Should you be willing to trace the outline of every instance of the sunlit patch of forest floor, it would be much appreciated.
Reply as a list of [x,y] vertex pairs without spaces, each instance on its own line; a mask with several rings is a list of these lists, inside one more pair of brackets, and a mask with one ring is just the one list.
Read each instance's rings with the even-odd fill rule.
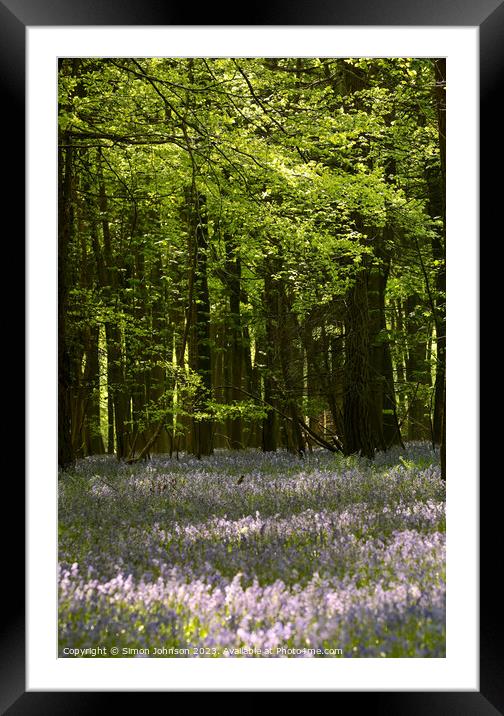
[[292,657],[445,657],[445,484],[440,478],[439,455],[426,443],[412,443],[377,455],[374,461],[316,450],[301,459],[285,452],[219,451],[207,458],[155,456],[149,461],[127,466],[108,456],[86,458],[59,476],[59,656]]

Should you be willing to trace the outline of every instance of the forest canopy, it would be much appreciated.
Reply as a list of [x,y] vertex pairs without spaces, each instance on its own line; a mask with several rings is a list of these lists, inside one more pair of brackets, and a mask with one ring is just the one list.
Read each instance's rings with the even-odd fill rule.
[[445,352],[445,60],[434,58],[66,58],[59,61],[58,198],[58,275],[59,465],[65,468],[81,457],[109,452],[130,463],[154,453],[209,455],[216,448],[276,450],[282,448],[301,454],[316,447],[369,457],[405,440],[429,440],[434,445],[444,444]]

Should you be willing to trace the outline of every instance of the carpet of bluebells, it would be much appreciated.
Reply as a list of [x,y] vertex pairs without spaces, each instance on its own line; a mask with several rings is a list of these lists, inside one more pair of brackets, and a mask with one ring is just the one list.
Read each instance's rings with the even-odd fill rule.
[[236,656],[445,657],[445,488],[440,476],[439,457],[427,443],[413,443],[378,455],[373,462],[353,456],[349,458],[317,450],[300,459],[285,452],[272,453],[219,451],[207,458],[155,456],[148,462],[126,465],[109,456],[87,458],[59,476],[59,656]]

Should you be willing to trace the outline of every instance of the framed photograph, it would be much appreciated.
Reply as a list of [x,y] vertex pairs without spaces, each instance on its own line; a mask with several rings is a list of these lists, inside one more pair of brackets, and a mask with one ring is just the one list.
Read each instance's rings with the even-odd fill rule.
[[[474,8],[446,2],[433,9],[381,2],[361,6],[265,8],[250,23],[201,14],[194,25],[188,9],[161,9],[156,3],[86,6],[2,0],[0,30],[4,91],[9,109],[4,134],[15,147],[26,146],[26,176],[19,157],[8,168],[9,205],[26,185],[27,430],[25,515],[21,479],[12,488],[11,506],[26,518],[26,557],[12,539],[8,578],[21,585],[26,573],[26,606],[14,605],[2,637],[2,707],[7,713],[86,712],[109,692],[186,691],[339,691],[396,713],[497,713],[503,706],[498,687],[503,665],[498,649],[499,608],[491,589],[479,594],[482,550],[492,554],[491,505],[481,504],[478,459],[478,243],[480,215],[497,205],[496,187],[487,178],[479,195],[479,148],[496,136],[489,119],[498,97],[504,60],[500,44],[504,18],[502,5]],[[398,607],[405,616],[395,632],[380,610],[381,583],[331,571],[338,552],[351,554],[344,525],[356,518],[351,475],[362,483],[373,516],[367,538],[357,529],[368,560],[398,559],[421,534],[422,561]],[[403,231],[414,258],[395,246],[396,273],[387,290],[388,313],[370,339],[382,367],[389,339],[395,396],[380,388],[379,426],[363,417],[348,356],[360,332],[359,276],[367,276],[366,311],[398,233]],[[230,653],[236,608],[242,634],[253,606],[235,606],[256,588],[263,610],[273,610],[280,581],[317,613],[302,626],[305,653],[315,644],[321,652],[283,655],[362,658],[137,658],[169,655],[152,651],[186,644],[202,651],[189,656],[268,656],[280,645],[301,646],[296,633],[282,637],[262,625],[240,642],[258,653]],[[81,341],[79,384],[89,391],[74,398],[68,464],[61,450],[61,346],[68,324]],[[319,375],[310,394],[310,370],[326,354],[335,381],[339,339],[345,342],[342,391],[332,412]],[[181,597],[171,603],[173,635],[155,615],[169,597],[153,593],[171,580]],[[196,585],[215,597],[216,632],[199,607],[186,618],[185,603],[202,599]],[[446,406],[436,418],[436,378],[446,335]],[[142,560],[143,544],[154,564],[151,583],[144,563],[134,586],[114,583]],[[158,549],[172,549],[173,564],[196,569],[192,579],[163,571]],[[327,572],[304,579],[302,553],[331,563]],[[327,584],[353,582],[340,606],[328,608]],[[233,564],[251,566],[242,586],[224,567],[223,548]],[[123,606],[136,589],[151,606],[148,615]],[[356,637],[337,626],[337,611],[354,614]],[[322,453],[341,468],[341,485],[330,484]],[[220,605],[209,562],[219,560],[224,602]],[[267,568],[268,531],[278,561],[286,560],[282,571]],[[391,449],[396,461],[364,469],[364,462]],[[253,450],[286,462],[264,468],[252,461]],[[83,242],[64,243],[66,221],[77,227]],[[57,472],[76,460],[83,466],[64,483]],[[402,516],[400,526],[387,516],[389,491]],[[395,556],[377,556],[383,527],[387,549],[397,540]],[[162,522],[162,510],[170,510],[170,525],[185,532],[177,541]],[[176,221],[182,227],[178,246],[164,239]],[[122,418],[119,384],[131,380]],[[402,504],[409,479],[418,502]],[[233,244],[233,233],[248,236],[246,251]],[[216,508],[207,524],[209,479]],[[315,481],[290,510],[301,483]],[[302,502],[315,490],[327,504]],[[68,273],[62,274],[61,251],[69,252]],[[137,530],[136,537],[116,550],[114,545]],[[87,549],[98,562],[79,564]],[[318,291],[323,280],[331,285],[330,297]],[[398,337],[402,330],[411,337],[404,350]],[[67,520],[79,520],[79,531],[68,530]],[[484,507],[484,530],[479,534],[479,509]],[[112,623],[116,641],[103,641]],[[367,379],[375,402],[377,380]],[[150,524],[135,523],[141,509]],[[107,602],[106,627],[99,606]],[[139,639],[128,639],[129,622]],[[278,537],[282,520],[289,535]],[[302,530],[315,534],[303,543]]]

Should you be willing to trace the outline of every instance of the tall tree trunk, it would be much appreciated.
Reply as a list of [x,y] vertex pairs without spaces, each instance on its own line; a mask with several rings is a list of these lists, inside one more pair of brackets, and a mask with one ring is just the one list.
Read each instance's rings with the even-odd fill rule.
[[[80,378],[76,394],[79,416],[76,422],[79,431],[75,436],[75,449],[81,451],[83,455],[104,454],[104,446],[100,418],[100,372],[99,349],[99,327],[94,314],[86,314],[79,335],[79,346],[81,350],[75,361],[76,365],[75,372]],[[89,172],[85,177],[80,176],[75,201],[77,221],[77,243],[80,249],[75,283],[90,293],[94,292],[95,285],[101,286],[94,256],[93,236],[95,231],[93,205],[87,198],[91,192],[89,177],[93,173]],[[79,153],[79,162],[89,170],[88,153],[84,150]]]
[[401,443],[401,438],[397,415],[392,363],[389,342],[387,336],[387,327],[385,307],[385,296],[390,266],[390,259],[378,246],[377,255],[383,261],[381,265],[370,269],[368,279],[368,293],[370,324],[370,360],[372,403],[373,403],[372,418],[375,436],[375,443],[383,449],[387,449],[393,444]]
[[[256,396],[260,396],[261,392],[260,383],[260,376],[257,367],[257,360],[252,363],[252,344],[250,332],[247,325],[243,325],[243,357],[244,377],[245,388],[249,394]],[[256,419],[248,419],[244,428],[243,435],[243,439],[246,447],[259,447],[261,440],[261,429],[260,422]],[[257,353],[257,342],[254,347]],[[243,302],[247,302],[246,294]]]
[[441,443],[442,466],[442,477],[446,480],[446,467],[444,458],[446,447],[445,443],[446,429],[445,421],[446,405],[446,346],[445,303],[446,285],[445,260],[446,208],[445,196],[446,178],[446,58],[436,58],[434,62],[435,86],[435,100],[438,123],[438,131],[440,155],[440,178],[438,184],[440,188],[440,211],[442,231],[440,236],[437,232],[434,236],[432,246],[434,258],[440,262],[436,278],[437,299],[436,304],[436,331],[437,353],[435,394],[434,423],[434,440]]
[[[108,202],[101,160],[100,152],[98,158],[99,202],[104,251],[104,264],[109,304],[112,316],[106,323],[107,358],[109,406],[109,422],[113,413],[116,456],[118,460],[124,459],[128,452],[128,443],[126,434],[127,402],[124,369],[124,359],[122,349],[122,335],[118,323],[119,305],[118,256],[112,253],[112,243],[108,215]],[[112,429],[109,424],[109,451],[112,437]]]
[[[394,384],[398,387],[397,394],[398,411],[406,415],[407,409],[405,394],[406,379],[405,374],[405,365],[406,361],[405,354],[405,346],[403,345],[405,333],[405,327],[404,309],[402,301],[398,300],[393,302],[393,328],[396,338],[394,342],[394,358],[393,363],[395,367],[396,380]],[[403,337],[399,340],[397,336]]]
[[[333,439],[335,443],[340,443],[344,430],[343,422],[344,368],[345,359],[344,352],[344,324],[339,324],[338,320],[334,317],[335,323],[331,328],[332,336],[329,338],[326,334],[328,327],[324,326],[322,330],[325,344],[329,339],[330,353],[330,363],[327,356],[325,360],[326,368],[326,374],[329,380],[326,389],[326,393],[330,410],[331,416]],[[335,316],[336,312],[332,314]]]
[[[227,357],[230,369],[230,383],[231,387],[229,397],[234,406],[242,400],[243,340],[240,309],[241,279],[241,264],[240,257],[237,253],[237,244],[230,235],[225,235],[226,261],[225,265],[226,269],[227,285],[229,292],[229,324],[230,332]],[[243,449],[242,426],[242,420],[239,415],[229,420],[230,438],[230,448],[235,449]]]
[[[308,425],[311,430],[318,431],[318,415],[315,415],[317,405],[318,408],[320,385],[318,378],[318,371],[315,362],[315,340],[313,334],[313,325],[312,316],[308,315],[305,321],[303,329],[303,342],[306,359],[306,385],[308,416]],[[311,450],[313,442],[309,437],[307,441]]]
[[[276,401],[273,378],[275,366],[276,329],[278,319],[278,295],[272,277],[273,272],[267,261],[265,266],[264,285],[265,331],[265,342],[263,351],[265,366],[263,374],[264,400],[267,406],[274,406]],[[262,451],[267,452],[274,452],[277,448],[277,416],[275,410],[267,408],[267,413],[262,422]]]
[[83,330],[74,328],[70,360],[71,382],[72,386],[70,395],[71,409],[72,441],[72,449],[76,459],[81,458],[85,456],[85,445],[84,434],[86,405],[85,374],[83,371],[84,357],[85,357],[83,346]]
[[345,326],[345,370],[344,393],[344,451],[347,455],[358,453],[371,459],[375,457],[375,443],[373,437],[373,428],[370,416],[371,394],[371,384],[369,372],[369,324],[367,282],[367,269],[359,270],[355,282],[347,297],[347,306]]
[[[441,478],[446,481],[446,420],[445,416],[446,416],[445,410],[443,410],[442,415],[442,423],[441,442],[440,451],[441,473]],[[443,405],[446,406],[446,395],[443,395],[444,401]],[[446,383],[444,387],[446,391]]]
[[[143,352],[138,350],[138,346],[131,346],[126,348],[132,355],[132,364],[133,383],[131,391],[132,415],[132,436],[131,453],[140,454],[147,444],[146,425],[146,409],[149,386],[149,372],[145,365],[143,357]],[[132,310],[133,319],[140,325],[145,320],[148,309],[148,299],[146,285],[144,245],[141,245],[135,253],[135,265],[134,269],[136,281],[134,306]]]
[[382,267],[370,267],[368,274],[368,297],[369,319],[370,358],[369,362],[370,374],[370,417],[373,430],[373,441],[382,451],[386,447],[384,435],[384,396],[385,392],[384,385],[384,346],[383,323],[384,317],[382,309],[382,286],[383,282]]
[[[97,220],[94,214],[90,213],[90,234],[92,247],[96,265],[96,271],[100,288],[102,288],[110,302],[110,287],[108,283],[107,269],[99,239]],[[113,397],[110,388],[109,351],[109,339],[107,335],[107,324],[105,324],[105,346],[107,357],[107,373],[106,377],[107,393],[107,454],[114,454],[114,410]]]
[[[169,444],[168,421],[173,415],[169,389],[173,387],[168,382],[165,366],[167,359],[168,347],[171,343],[171,334],[167,320],[167,314],[161,292],[154,300],[152,306],[152,339],[154,344],[153,355],[153,362],[150,374],[150,390],[149,399],[159,406],[167,414],[162,427],[152,447],[152,451],[158,453],[165,453],[169,451]],[[160,292],[164,284],[161,279],[162,269],[160,255],[155,258],[151,276],[153,285],[159,287]]]
[[408,344],[408,353],[406,363],[406,378],[409,384],[408,403],[408,440],[427,440],[431,438],[431,433],[427,394],[427,388],[431,385],[430,368],[427,359],[427,338],[424,331],[423,321],[420,315],[421,305],[419,296],[415,294],[406,299],[406,310],[407,314],[406,325]]
[[[197,192],[191,192],[190,199],[190,218],[195,259],[193,314],[193,331],[191,345],[191,365],[200,378],[200,386],[197,392],[195,403],[196,409],[205,412],[207,408],[207,403],[212,395],[210,320],[210,302],[207,273],[207,254],[208,248],[206,208],[205,197]],[[211,454],[213,450],[213,422],[211,417],[193,418],[194,453],[199,457]]]
[[[433,167],[427,174],[427,182],[429,193],[429,212],[432,220],[438,222],[438,228],[434,232],[432,240],[432,255],[437,264],[436,268],[435,285],[436,291],[434,313],[436,336],[436,366],[435,389],[433,420],[433,434],[434,442],[439,445],[441,441],[443,402],[445,375],[445,346],[446,340],[445,309],[446,276],[444,263],[445,259],[444,242],[444,188],[442,184],[442,177],[437,167]],[[440,220],[443,226],[439,226]]]
[[383,347],[383,374],[384,382],[383,405],[383,433],[386,450],[395,444],[402,444],[402,439],[400,426],[398,416],[392,359],[391,354],[390,345],[387,341]]
[[87,420],[89,435],[89,440],[88,447],[90,454],[102,454],[105,452],[100,421],[100,389],[99,350],[99,330],[98,326],[93,326],[89,332],[89,340],[87,348],[87,363],[89,364],[90,382],[88,387],[89,393],[89,398],[87,414]]
[[291,303],[288,298],[285,285],[278,280],[279,309],[278,332],[278,350],[283,386],[283,407],[282,412],[291,419],[285,421],[286,448],[291,452],[297,454],[303,453],[305,449],[305,443],[299,422],[298,396],[302,396],[304,388],[303,371],[303,356],[298,339],[299,331],[296,318],[291,307]]
[[70,466],[75,460],[72,444],[71,397],[71,362],[68,341],[67,325],[68,303],[68,272],[69,250],[72,232],[73,212],[71,193],[73,150],[70,144],[68,133],[60,133],[58,156],[58,465],[63,468]]

